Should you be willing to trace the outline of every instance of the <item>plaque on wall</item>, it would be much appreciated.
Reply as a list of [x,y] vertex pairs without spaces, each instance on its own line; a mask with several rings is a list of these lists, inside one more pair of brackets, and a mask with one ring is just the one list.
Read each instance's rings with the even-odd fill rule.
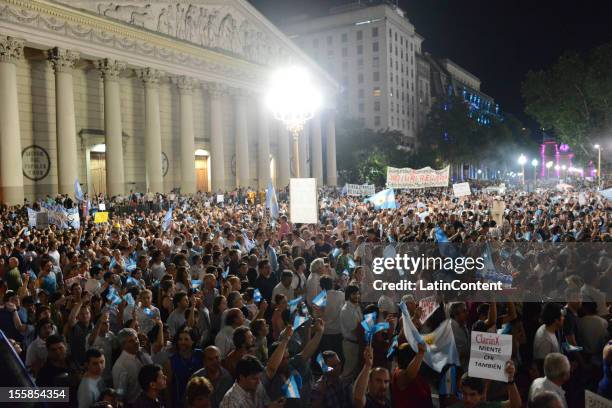
[[50,157],[47,151],[43,148],[37,145],[30,145],[23,149],[22,154],[22,165],[23,175],[30,180],[37,181],[44,179],[48,174],[50,170]]
[[167,155],[164,152],[161,153],[162,157],[162,174],[164,178],[167,174],[169,169],[169,163]]

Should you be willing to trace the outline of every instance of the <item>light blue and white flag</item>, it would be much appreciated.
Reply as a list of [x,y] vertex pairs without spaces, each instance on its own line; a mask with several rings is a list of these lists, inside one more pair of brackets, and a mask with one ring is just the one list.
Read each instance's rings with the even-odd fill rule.
[[327,304],[327,294],[325,290],[324,290],[318,294],[312,301],[312,304],[317,306],[318,307],[325,307]]
[[30,208],[27,208],[28,216],[28,224],[29,228],[33,228],[36,227],[37,212],[34,210]]
[[170,227],[172,222],[173,212],[173,208],[172,205],[166,213],[163,220],[162,227],[162,228],[164,232],[168,230]]
[[77,177],[75,180],[74,184],[75,198],[79,201],[83,201],[84,196],[79,182]]
[[80,219],[78,211],[78,208],[72,208],[65,210],[66,227],[71,227],[74,229],[79,229],[80,227]]
[[294,319],[293,325],[293,329],[294,331],[298,329],[298,328],[309,320],[309,317],[302,316],[298,315],[296,315]]
[[271,217],[274,219],[278,218],[280,212],[279,207],[277,196],[273,185],[270,179],[266,192],[266,208],[268,208],[270,212]]
[[441,372],[446,365],[454,365],[459,366],[460,362],[451,325],[451,320],[447,319],[443,322],[432,332],[424,336],[420,334],[414,325],[411,319],[406,305],[402,302],[399,307],[402,311],[403,331],[408,342],[415,353],[418,352],[418,344],[425,344],[427,349],[424,358],[425,363],[437,372]]
[[379,192],[373,195],[365,200],[370,202],[374,205],[375,209],[397,209],[397,204],[395,200],[395,195],[393,189],[387,189]]
[[286,383],[282,387],[284,394],[286,398],[296,399],[300,398],[298,382],[296,376],[296,375],[293,371]]
[[387,359],[389,359],[390,360],[396,352],[398,347],[398,335],[394,336],[391,344],[387,352]]
[[135,301],[131,293],[126,293],[123,298],[129,306],[133,306],[135,303]]
[[229,264],[221,274],[223,279],[227,279],[229,275]]
[[319,365],[320,366],[323,373],[327,373],[333,370],[334,369],[326,365],[323,355],[320,352],[316,358],[316,360]]
[[299,304],[302,300],[304,298],[300,296],[300,297],[297,298],[289,301],[288,304],[288,305],[290,309],[290,313],[292,313],[296,311]]
[[260,291],[258,290],[260,289],[255,288],[253,295],[253,299],[255,303],[258,303],[262,301],[262,296]]
[[441,377],[439,387],[439,395],[457,395],[456,370],[456,366],[449,366],[444,372]]

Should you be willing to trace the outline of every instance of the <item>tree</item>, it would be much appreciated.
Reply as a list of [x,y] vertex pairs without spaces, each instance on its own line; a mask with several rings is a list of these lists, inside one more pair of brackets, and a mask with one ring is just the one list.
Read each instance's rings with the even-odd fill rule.
[[526,107],[525,111],[540,123],[542,127],[555,133],[561,141],[570,145],[579,155],[590,156],[592,142],[609,130],[612,124],[612,79],[609,72],[612,61],[612,42],[593,50],[585,56],[572,52],[565,52],[549,69],[537,71],[529,71],[521,88]]

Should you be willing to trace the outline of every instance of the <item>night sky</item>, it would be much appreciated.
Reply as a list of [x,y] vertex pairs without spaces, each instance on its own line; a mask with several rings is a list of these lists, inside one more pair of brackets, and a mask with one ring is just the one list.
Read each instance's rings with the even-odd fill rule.
[[[505,110],[526,121],[520,89],[521,83],[529,69],[542,69],[552,64],[566,50],[585,52],[599,45],[612,41],[612,1],[606,0],[561,1],[535,0],[398,0],[399,6],[404,9],[419,34],[424,37],[423,49],[437,57],[451,59],[481,79],[481,90],[494,98]],[[329,7],[341,3],[341,0],[251,0],[249,1],[273,22],[279,25],[287,17],[302,13],[324,14]]]

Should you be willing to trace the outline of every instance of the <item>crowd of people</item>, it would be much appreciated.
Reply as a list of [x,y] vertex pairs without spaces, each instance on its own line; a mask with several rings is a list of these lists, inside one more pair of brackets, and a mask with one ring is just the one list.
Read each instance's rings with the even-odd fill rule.
[[[242,190],[226,193],[220,203],[216,195],[198,193],[192,196],[135,194],[105,204],[111,215],[107,223],[94,223],[93,213],[103,200],[80,206],[81,228],[29,227],[27,207],[39,211],[41,202],[0,209],[0,327],[38,387],[69,387],[71,406],[132,407],[367,407],[582,407],[586,389],[612,400],[612,344],[610,340],[608,292],[612,282],[612,203],[595,191],[563,192],[551,190],[529,193],[509,189],[501,196],[476,192],[456,199],[447,188],[396,193],[397,210],[378,210],[361,198],[342,195],[340,189],[320,189],[319,223],[304,225],[289,222],[287,190],[279,193],[280,215],[274,219],[265,205],[265,193]],[[391,294],[373,292],[371,262],[377,245],[428,243],[434,252],[439,232],[456,246],[488,242],[522,247],[521,253],[495,260],[513,275],[513,286],[522,290],[483,301],[450,301],[441,296],[439,309],[424,321],[418,293],[399,292],[402,308]],[[471,331],[496,332],[500,330],[513,335],[512,357],[505,366],[507,383],[468,376]],[[424,334],[436,328],[435,318],[450,319],[459,365],[436,372],[423,361],[430,351],[425,343],[412,347],[407,341],[403,319],[409,319]],[[362,322],[370,315],[385,328],[369,335]],[[502,223],[492,215],[493,203],[503,201]],[[60,205],[79,206],[71,198],[46,198]],[[430,279],[431,271],[421,271],[412,278]],[[590,246],[588,258],[578,244]],[[441,386],[450,374],[450,386]]]

